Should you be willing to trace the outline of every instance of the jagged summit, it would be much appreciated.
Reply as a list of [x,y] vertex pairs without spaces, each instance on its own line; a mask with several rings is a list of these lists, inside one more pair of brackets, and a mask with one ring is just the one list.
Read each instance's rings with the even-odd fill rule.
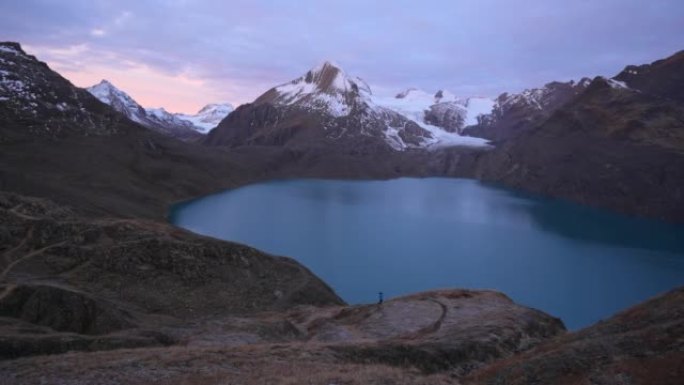
[[7,41],[3,41],[5,42],[0,42],[0,51],[8,53],[12,53],[17,54],[26,55],[25,51],[24,51],[19,43],[15,42]]
[[350,76],[337,65],[329,61],[324,62],[313,68],[300,77],[289,82],[275,87],[255,100],[255,104],[269,103],[277,105],[297,105],[319,110],[326,110],[337,116],[345,116],[356,106],[368,100],[372,94],[371,90],[367,83],[360,78]]
[[107,80],[103,79],[96,85],[86,88],[87,91],[104,103],[110,105],[120,112],[122,112],[131,119],[139,123],[143,123],[145,113],[144,109],[129,95],[115,86]]
[[[329,61],[325,61],[325,62],[307,72],[304,78],[304,82],[315,85],[317,91],[330,94],[341,91],[345,92],[356,87],[359,87],[359,79],[352,80],[341,68],[340,66]],[[362,89],[370,94],[371,92],[369,87],[362,81],[360,80]],[[354,91],[359,92],[358,88]]]
[[101,81],[94,86],[93,87],[99,86],[101,87],[105,87],[116,88],[113,84],[106,79],[102,79]]
[[684,101],[684,51],[680,51],[668,57],[648,64],[628,66],[616,76],[612,79],[623,82],[631,89],[636,90],[646,94],[676,101],[680,103]]

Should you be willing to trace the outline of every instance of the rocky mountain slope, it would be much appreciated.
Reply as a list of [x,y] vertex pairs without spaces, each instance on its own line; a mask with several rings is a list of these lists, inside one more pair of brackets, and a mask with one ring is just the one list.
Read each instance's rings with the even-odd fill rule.
[[629,87],[646,94],[680,102],[684,102],[684,73],[682,68],[684,60],[684,51],[680,51],[669,57],[649,64],[628,66],[613,79],[623,82]]
[[[123,369],[123,359],[145,362],[150,354],[156,355],[156,373],[164,373],[165,383],[174,383],[193,373],[205,382],[204,374],[217,373],[242,383],[250,378],[263,381],[282,360],[299,368],[286,379],[278,378],[276,382],[298,378],[305,382],[308,376],[336,375],[352,367],[381,369],[368,371],[367,375],[377,381],[399,374],[408,375],[419,381],[419,376],[447,374],[446,378],[460,377],[492,361],[528,350],[544,341],[564,333],[561,321],[540,312],[518,305],[501,293],[489,291],[445,290],[392,299],[380,305],[342,306],[299,306],[286,311],[234,314],[220,312],[213,317],[196,319],[191,329],[182,321],[158,323],[168,339],[179,346],[148,349],[144,346],[134,350],[94,353],[74,353],[67,355],[88,366],[86,371],[79,365],[59,374],[62,383],[71,384],[93,381],[91,375],[127,382],[143,381],[151,373],[147,363],[135,370]],[[0,364],[0,371],[10,383],[17,383],[55,374],[57,359],[66,359],[62,356],[13,359],[10,365]],[[229,366],[238,365],[240,369],[230,374],[217,358],[230,353]],[[192,368],[179,369],[193,361]],[[24,369],[30,365],[35,365],[33,372]],[[247,289],[258,291],[251,282]],[[354,374],[346,376],[354,384]],[[127,333],[135,331],[127,325]],[[206,301],[200,298],[200,306]]]
[[[597,77],[576,97],[556,110],[549,118],[515,137],[498,145],[495,150],[484,154],[480,160],[477,177],[498,182],[509,186],[630,213],[681,221],[684,216],[684,106],[675,98],[644,92],[618,80]],[[654,64],[648,76],[653,80],[641,81],[652,85],[664,78],[668,88],[673,78],[660,72],[659,66]],[[665,60],[669,64],[662,71],[669,72],[678,65],[680,73],[684,73],[683,55],[679,54]],[[679,87],[684,87],[680,79]]]
[[487,141],[463,137],[420,121],[413,120],[390,108],[377,104],[368,85],[362,79],[349,76],[340,68],[332,63],[326,62],[294,80],[271,89],[251,103],[239,107],[225,119],[208,136],[206,144],[234,147],[248,145],[284,146],[293,148],[312,147],[324,147],[347,148],[351,151],[376,151],[385,148],[400,150],[423,148],[445,145],[460,145],[483,146]]
[[18,43],[2,42],[0,46],[0,143],[13,143],[32,138],[56,139],[74,136],[105,136],[115,134],[123,134],[135,129],[125,117],[101,103],[87,92],[76,87],[58,74],[50,70],[45,63],[40,62],[33,56],[26,54]]
[[155,108],[145,109],[126,93],[117,88],[107,80],[102,80],[101,82],[86,89],[89,92],[103,103],[107,104],[133,121],[162,134],[177,138],[183,140],[196,140],[201,137],[198,128],[194,126],[191,122],[182,119],[166,111],[162,108]]
[[180,322],[223,314],[243,314],[271,309],[285,309],[297,304],[338,305],[343,303],[330,288],[294,260],[270,256],[247,247],[198,236],[162,223],[132,219],[84,218],[69,209],[44,200],[3,193],[0,197],[0,219],[3,224],[0,273],[0,354],[3,358],[78,350],[94,350],[170,343],[174,339],[160,331]]
[[34,196],[47,197],[60,203],[71,205],[88,214],[108,214],[128,216],[163,218],[170,203],[244,183],[258,173],[249,167],[259,168],[257,160],[269,161],[269,156],[247,154],[234,157],[246,167],[236,166],[236,162],[223,151],[179,141],[151,130],[131,120],[82,89],[76,87],[34,57],[25,53],[17,43],[0,43],[0,152],[0,189]]
[[508,139],[516,136],[522,132],[542,122],[556,110],[584,91],[589,84],[591,80],[586,77],[577,82],[551,82],[540,88],[528,89],[518,94],[502,93],[495,101],[491,111],[482,115],[479,119],[466,128],[464,134],[489,139],[496,141]]
[[543,384],[634,384],[671,385],[679,383],[684,376],[684,341],[681,337],[684,333],[684,288],[678,288],[668,293],[624,311],[605,321],[577,332],[567,334],[549,341],[526,353],[500,361],[473,374],[462,383],[470,385],[508,384],[512,385],[536,383]]
[[194,125],[195,129],[202,133],[206,134],[207,133],[214,128],[230,113],[235,109],[230,103],[219,103],[217,104],[208,104],[201,109],[194,115],[175,113],[174,115],[180,119],[188,121]]

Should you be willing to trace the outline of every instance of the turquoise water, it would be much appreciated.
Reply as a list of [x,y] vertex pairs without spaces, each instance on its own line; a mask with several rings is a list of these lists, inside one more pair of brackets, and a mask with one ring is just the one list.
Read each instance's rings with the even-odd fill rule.
[[436,178],[420,179],[403,178],[387,181],[348,181],[308,180],[276,181],[244,187],[177,205],[171,212],[172,223],[198,233],[247,244],[273,254],[291,256],[305,265],[329,284],[349,303],[374,303],[380,290],[386,298],[419,291],[451,287],[496,289],[502,291],[518,302],[544,311],[561,318],[571,330],[587,326],[620,310],[680,285],[684,285],[684,227],[653,221],[627,217],[570,203],[540,198],[482,184],[473,180]]

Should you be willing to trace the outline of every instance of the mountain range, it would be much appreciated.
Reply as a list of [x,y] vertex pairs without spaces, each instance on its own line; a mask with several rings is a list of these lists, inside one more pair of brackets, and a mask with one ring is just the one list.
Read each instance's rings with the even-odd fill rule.
[[85,89],[105,104],[106,103],[132,120],[158,132],[183,140],[196,140],[215,126],[234,109],[230,104],[210,104],[204,107],[195,115],[169,113],[163,108],[144,108],[125,92],[119,89],[105,79],[101,82]]
[[[270,89],[252,102],[239,107],[208,135],[207,144],[233,147],[248,145],[276,145],[290,147],[307,147],[333,144],[337,147],[367,148],[372,151],[382,147],[400,151],[410,149],[462,146],[486,147],[487,140],[464,137],[458,134],[464,122],[451,120],[464,119],[468,109],[454,100],[441,101],[442,96],[432,98],[414,97],[418,92],[410,92],[389,100],[374,96],[370,87],[364,80],[349,75],[336,64],[325,62],[298,78]],[[431,120],[426,113],[430,107],[445,106],[448,111],[439,114],[434,112]],[[460,116],[450,120],[444,116],[449,113]]]

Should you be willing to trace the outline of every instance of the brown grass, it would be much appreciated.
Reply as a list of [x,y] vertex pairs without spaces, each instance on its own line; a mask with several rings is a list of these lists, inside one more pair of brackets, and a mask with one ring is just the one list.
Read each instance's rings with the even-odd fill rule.
[[212,348],[195,348],[175,346],[164,348],[137,349],[87,353],[69,353],[57,356],[43,356],[0,362],[0,385],[52,383],[68,385],[98,385],[123,384],[140,385],[153,384],[176,385],[291,385],[299,384],[344,385],[358,384],[371,385],[397,384],[402,385],[432,385],[453,384],[457,382],[447,374],[426,375],[414,368],[404,368],[375,364],[357,364],[341,362],[324,345],[312,344],[273,344],[246,346],[232,349]]

